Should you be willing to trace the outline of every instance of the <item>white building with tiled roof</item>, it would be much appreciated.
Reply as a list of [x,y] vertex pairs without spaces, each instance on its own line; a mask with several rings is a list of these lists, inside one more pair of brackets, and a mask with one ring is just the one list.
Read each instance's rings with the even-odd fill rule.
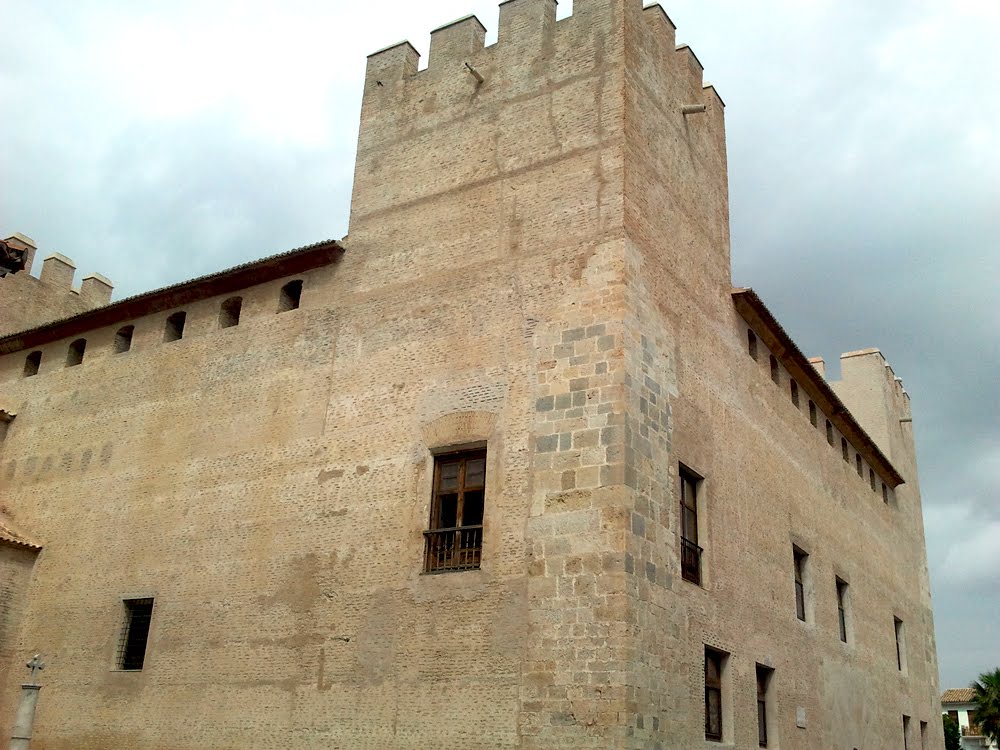
[[985,748],[997,749],[998,745],[983,736],[975,717],[977,705],[974,688],[957,688],[945,690],[941,697],[942,713],[950,715],[958,722],[962,736],[961,743],[963,750],[974,748],[978,749]]

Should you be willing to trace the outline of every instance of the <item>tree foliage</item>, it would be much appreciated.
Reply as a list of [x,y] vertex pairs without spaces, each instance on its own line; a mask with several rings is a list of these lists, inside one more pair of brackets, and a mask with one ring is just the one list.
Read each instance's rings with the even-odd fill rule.
[[961,750],[961,739],[960,728],[957,720],[947,714],[942,715],[944,734],[945,746],[945,750]]
[[970,687],[975,691],[976,713],[976,722],[980,727],[984,736],[994,741],[1000,741],[1000,666],[992,671],[980,674],[979,679],[971,683]]

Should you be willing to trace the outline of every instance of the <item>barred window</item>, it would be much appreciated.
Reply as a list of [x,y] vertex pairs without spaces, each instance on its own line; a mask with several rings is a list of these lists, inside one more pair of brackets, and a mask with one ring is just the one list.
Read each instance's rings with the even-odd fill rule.
[[434,485],[429,528],[425,533],[425,572],[430,573],[478,569],[481,563],[486,471],[486,450],[477,450],[435,456]]
[[121,670],[137,671],[143,668],[154,600],[153,598],[136,599],[124,600],[124,616],[117,654],[117,667]]

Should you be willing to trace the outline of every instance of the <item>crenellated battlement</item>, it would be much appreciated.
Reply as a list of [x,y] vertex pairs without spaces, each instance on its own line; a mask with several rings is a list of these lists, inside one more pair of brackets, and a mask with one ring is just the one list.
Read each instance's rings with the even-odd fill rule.
[[[432,30],[427,66],[422,70],[420,52],[405,40],[368,56],[349,233],[355,243],[372,233],[382,235],[395,231],[389,218],[408,205],[437,196],[458,200],[456,190],[476,189],[492,180],[508,180],[525,170],[542,169],[556,159],[577,157],[588,149],[609,149],[599,169],[605,176],[587,180],[586,190],[615,174],[621,189],[601,192],[593,199],[606,201],[626,193],[623,158],[645,158],[611,146],[626,141],[636,129],[627,124],[654,118],[646,126],[668,134],[679,158],[689,161],[689,206],[727,204],[726,191],[723,103],[713,87],[704,85],[702,65],[688,45],[676,46],[676,27],[660,5],[643,6],[640,0],[575,0],[572,14],[557,21],[555,0],[510,0],[500,3],[497,42],[486,46],[486,26],[474,15],[455,20]],[[586,212],[565,207],[583,222],[598,217],[606,230],[625,222],[621,200]],[[583,176],[576,167],[549,191],[564,192]],[[467,196],[456,204],[456,210],[480,201]],[[366,217],[378,218],[378,226],[365,227]],[[593,234],[595,227],[579,227],[580,235]],[[728,276],[728,252],[719,264]],[[729,213],[715,210],[712,221]]]
[[430,49],[426,69],[419,69],[421,55],[409,41],[402,41],[369,54],[365,85],[366,96],[372,88],[392,88],[400,80],[426,76],[433,77],[436,72],[464,73],[473,60],[481,62],[484,54],[493,55],[515,49],[521,52],[532,50],[546,52],[551,58],[572,50],[557,50],[555,46],[563,29],[603,21],[623,29],[639,20],[638,13],[662,36],[664,45],[674,50],[691,75],[692,84],[701,89],[704,69],[691,47],[687,44],[675,45],[676,26],[660,4],[642,6],[640,0],[576,0],[573,14],[556,21],[556,0],[505,0],[499,3],[498,41],[489,47],[485,46],[486,26],[473,14],[444,24],[431,31]]
[[44,258],[38,277],[31,274],[38,247],[31,238],[19,233],[2,240],[0,254],[7,259],[3,264],[4,272],[0,277],[0,333],[18,330],[108,304],[111,300],[113,285],[109,279],[99,273],[91,273],[83,278],[78,289],[73,287],[76,267],[70,258],[59,253],[52,253]]

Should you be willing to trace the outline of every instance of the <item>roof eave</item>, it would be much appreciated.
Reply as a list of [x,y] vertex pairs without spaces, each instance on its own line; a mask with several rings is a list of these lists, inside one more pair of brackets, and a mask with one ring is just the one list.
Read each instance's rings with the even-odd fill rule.
[[208,298],[232,292],[275,279],[304,272],[335,262],[343,255],[344,249],[336,240],[327,240],[170,286],[148,292],[30,329],[0,337],[0,355],[39,346],[43,344],[74,336],[112,324],[175,308]]
[[731,291],[734,304],[739,313],[823,412],[828,415],[832,424],[843,434],[888,486],[894,488],[904,483],[904,479],[874,441],[857,421],[823,377],[815,368],[752,289],[742,288]]

